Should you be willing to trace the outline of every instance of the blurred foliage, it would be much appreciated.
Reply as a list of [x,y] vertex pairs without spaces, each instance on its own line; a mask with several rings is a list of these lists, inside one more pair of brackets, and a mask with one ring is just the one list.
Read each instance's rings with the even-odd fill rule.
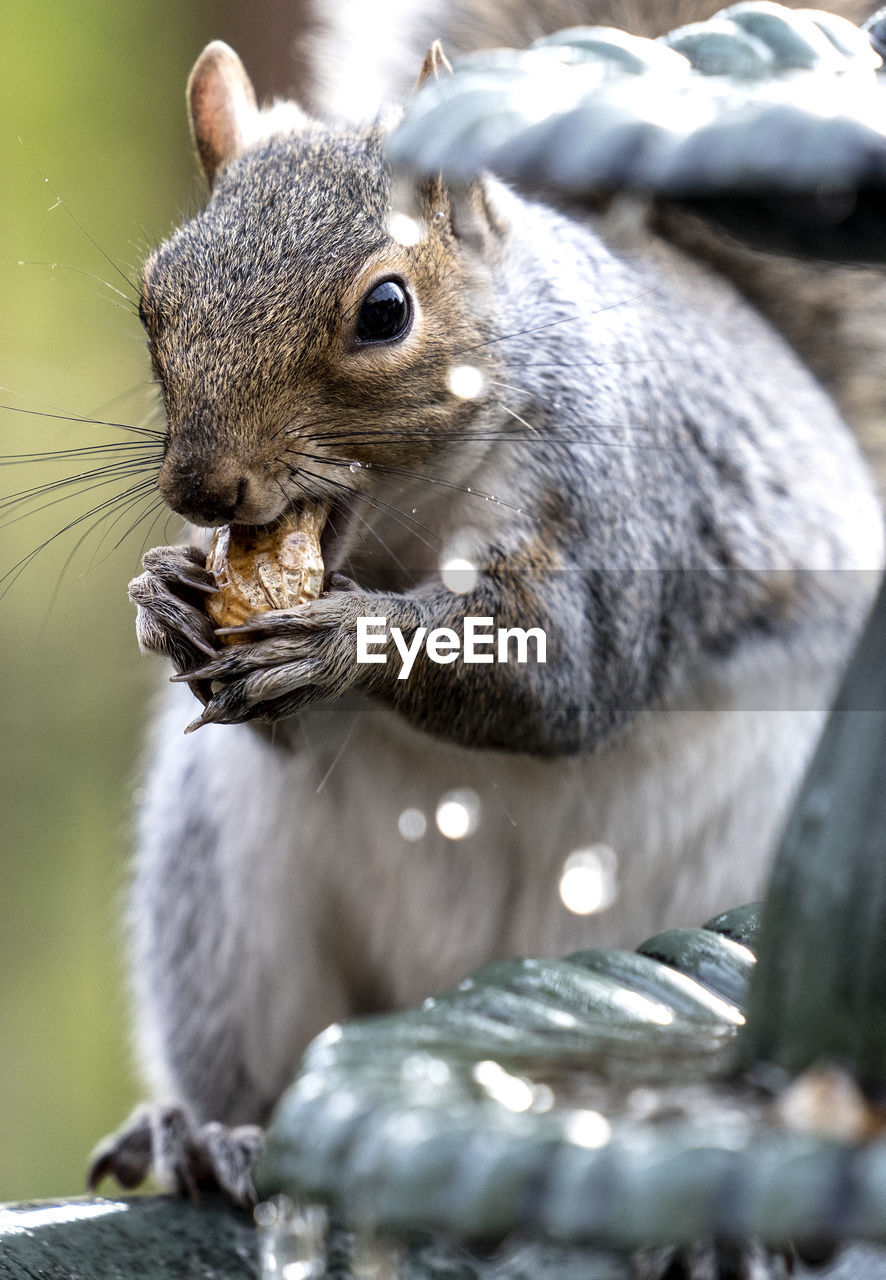
[[[0,581],[0,708],[0,1200],[80,1192],[86,1155],[94,1142],[122,1119],[140,1091],[129,1048],[120,917],[130,844],[130,818],[151,689],[164,678],[160,665],[139,658],[125,589],[145,545],[177,537],[177,524],[156,508],[121,542],[126,526],[148,510],[147,501],[116,521],[113,514],[75,545],[91,520],[59,537],[21,571]],[[73,448],[126,438],[120,433],[19,411],[43,410],[136,424],[158,417],[134,301],[140,260],[201,197],[187,133],[183,85],[202,44],[217,35],[235,40],[244,5],[175,0],[121,6],[116,0],[8,0],[0,9],[0,385],[0,439],[0,455]],[[30,514],[0,506],[0,574],[121,485],[80,493]],[[74,474],[83,465],[69,461],[0,467],[0,501],[21,490]],[[252,22],[261,25],[262,5],[249,5]]]

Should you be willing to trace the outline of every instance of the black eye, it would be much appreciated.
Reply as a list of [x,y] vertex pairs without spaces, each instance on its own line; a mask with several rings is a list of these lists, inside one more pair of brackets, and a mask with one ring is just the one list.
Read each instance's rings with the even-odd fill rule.
[[391,341],[404,335],[410,324],[412,312],[409,298],[404,288],[395,280],[386,280],[375,286],[362,302],[357,324],[356,335],[359,342],[382,342]]

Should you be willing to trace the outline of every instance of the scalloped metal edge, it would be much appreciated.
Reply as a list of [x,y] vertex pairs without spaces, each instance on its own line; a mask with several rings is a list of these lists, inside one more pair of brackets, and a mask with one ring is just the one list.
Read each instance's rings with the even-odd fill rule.
[[[757,904],[720,915],[703,929],[674,930],[651,939],[634,953],[604,950],[577,953],[563,961],[516,961],[490,965],[417,1010],[331,1027],[312,1043],[296,1081],[279,1104],[255,1178],[261,1192],[327,1203],[349,1227],[376,1232],[438,1231],[465,1240],[497,1241],[516,1230],[553,1241],[623,1250],[687,1243],[712,1234],[780,1243],[816,1237],[886,1240],[886,1142],[855,1146],[781,1128],[763,1108],[748,1107],[748,1088],[721,1080],[753,962],[761,908]],[[582,1105],[525,1107],[519,1093],[553,1065],[636,1075],[638,1090],[655,1090],[657,1076],[685,1079],[690,1060],[703,1106],[675,1122],[601,1113]]]
[[800,193],[886,184],[886,85],[873,73],[882,63],[863,30],[824,12],[791,10],[757,0],[727,8],[707,22],[682,28],[655,42],[604,28],[579,28],[549,36],[526,51],[500,50],[470,55],[457,63],[455,74],[425,87],[410,106],[388,149],[394,163],[425,173],[439,171],[462,181],[487,168],[503,177],[576,194],[625,188],[678,197],[787,192]]

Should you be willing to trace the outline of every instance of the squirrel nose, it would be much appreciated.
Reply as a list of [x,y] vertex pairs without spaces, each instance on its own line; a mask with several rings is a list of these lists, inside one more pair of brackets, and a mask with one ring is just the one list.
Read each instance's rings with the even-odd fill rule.
[[246,499],[250,480],[236,469],[220,466],[209,469],[202,469],[194,466],[178,467],[167,458],[158,476],[158,487],[166,503],[176,512],[195,524],[210,526],[233,521]]

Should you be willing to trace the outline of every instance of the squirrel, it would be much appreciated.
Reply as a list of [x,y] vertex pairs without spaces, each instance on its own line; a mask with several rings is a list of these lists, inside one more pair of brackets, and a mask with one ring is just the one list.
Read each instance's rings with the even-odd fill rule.
[[[621,944],[759,896],[781,820],[820,730],[833,686],[868,609],[883,556],[881,510],[859,449],[832,400],[789,344],[720,271],[642,227],[628,242],[607,213],[558,211],[487,176],[465,185],[393,179],[384,154],[392,113],[361,123],[316,118],[289,100],[261,109],[239,56],[217,41],[200,55],[187,86],[193,138],[210,189],[208,203],[147,259],[139,307],[169,424],[158,489],[193,528],[188,544],[151,550],[131,588],[141,649],[166,656],[176,673],[155,729],[128,908],[139,1057],[154,1099],[95,1152],[90,1185],[110,1173],[131,1187],[152,1168],[164,1185],[188,1190],[207,1177],[248,1203],[249,1167],[268,1117],[310,1039],[336,1020],[415,1003],[494,958]],[[304,498],[331,504],[321,543],[327,578],[317,601],[254,617],[235,644],[222,645],[207,615],[206,529],[224,524],[270,526]],[[469,617],[545,633],[547,661],[436,662],[426,648],[401,680],[391,637],[377,662],[357,662],[358,619],[380,619],[407,638],[442,627],[462,638]],[[566,857],[590,846],[606,846],[619,883],[604,910],[570,913],[557,893]],[[532,35],[509,4],[477,12],[469,43]],[[449,795],[461,796],[462,830],[449,831],[432,816]],[[586,0],[583,21],[616,20],[614,9]],[[576,19],[577,6],[550,4],[550,26]],[[464,584],[446,585],[449,560],[470,563]],[[444,25],[441,5],[429,5],[422,26]],[[432,51],[421,76],[445,71]],[[467,392],[452,372],[470,370]]]

